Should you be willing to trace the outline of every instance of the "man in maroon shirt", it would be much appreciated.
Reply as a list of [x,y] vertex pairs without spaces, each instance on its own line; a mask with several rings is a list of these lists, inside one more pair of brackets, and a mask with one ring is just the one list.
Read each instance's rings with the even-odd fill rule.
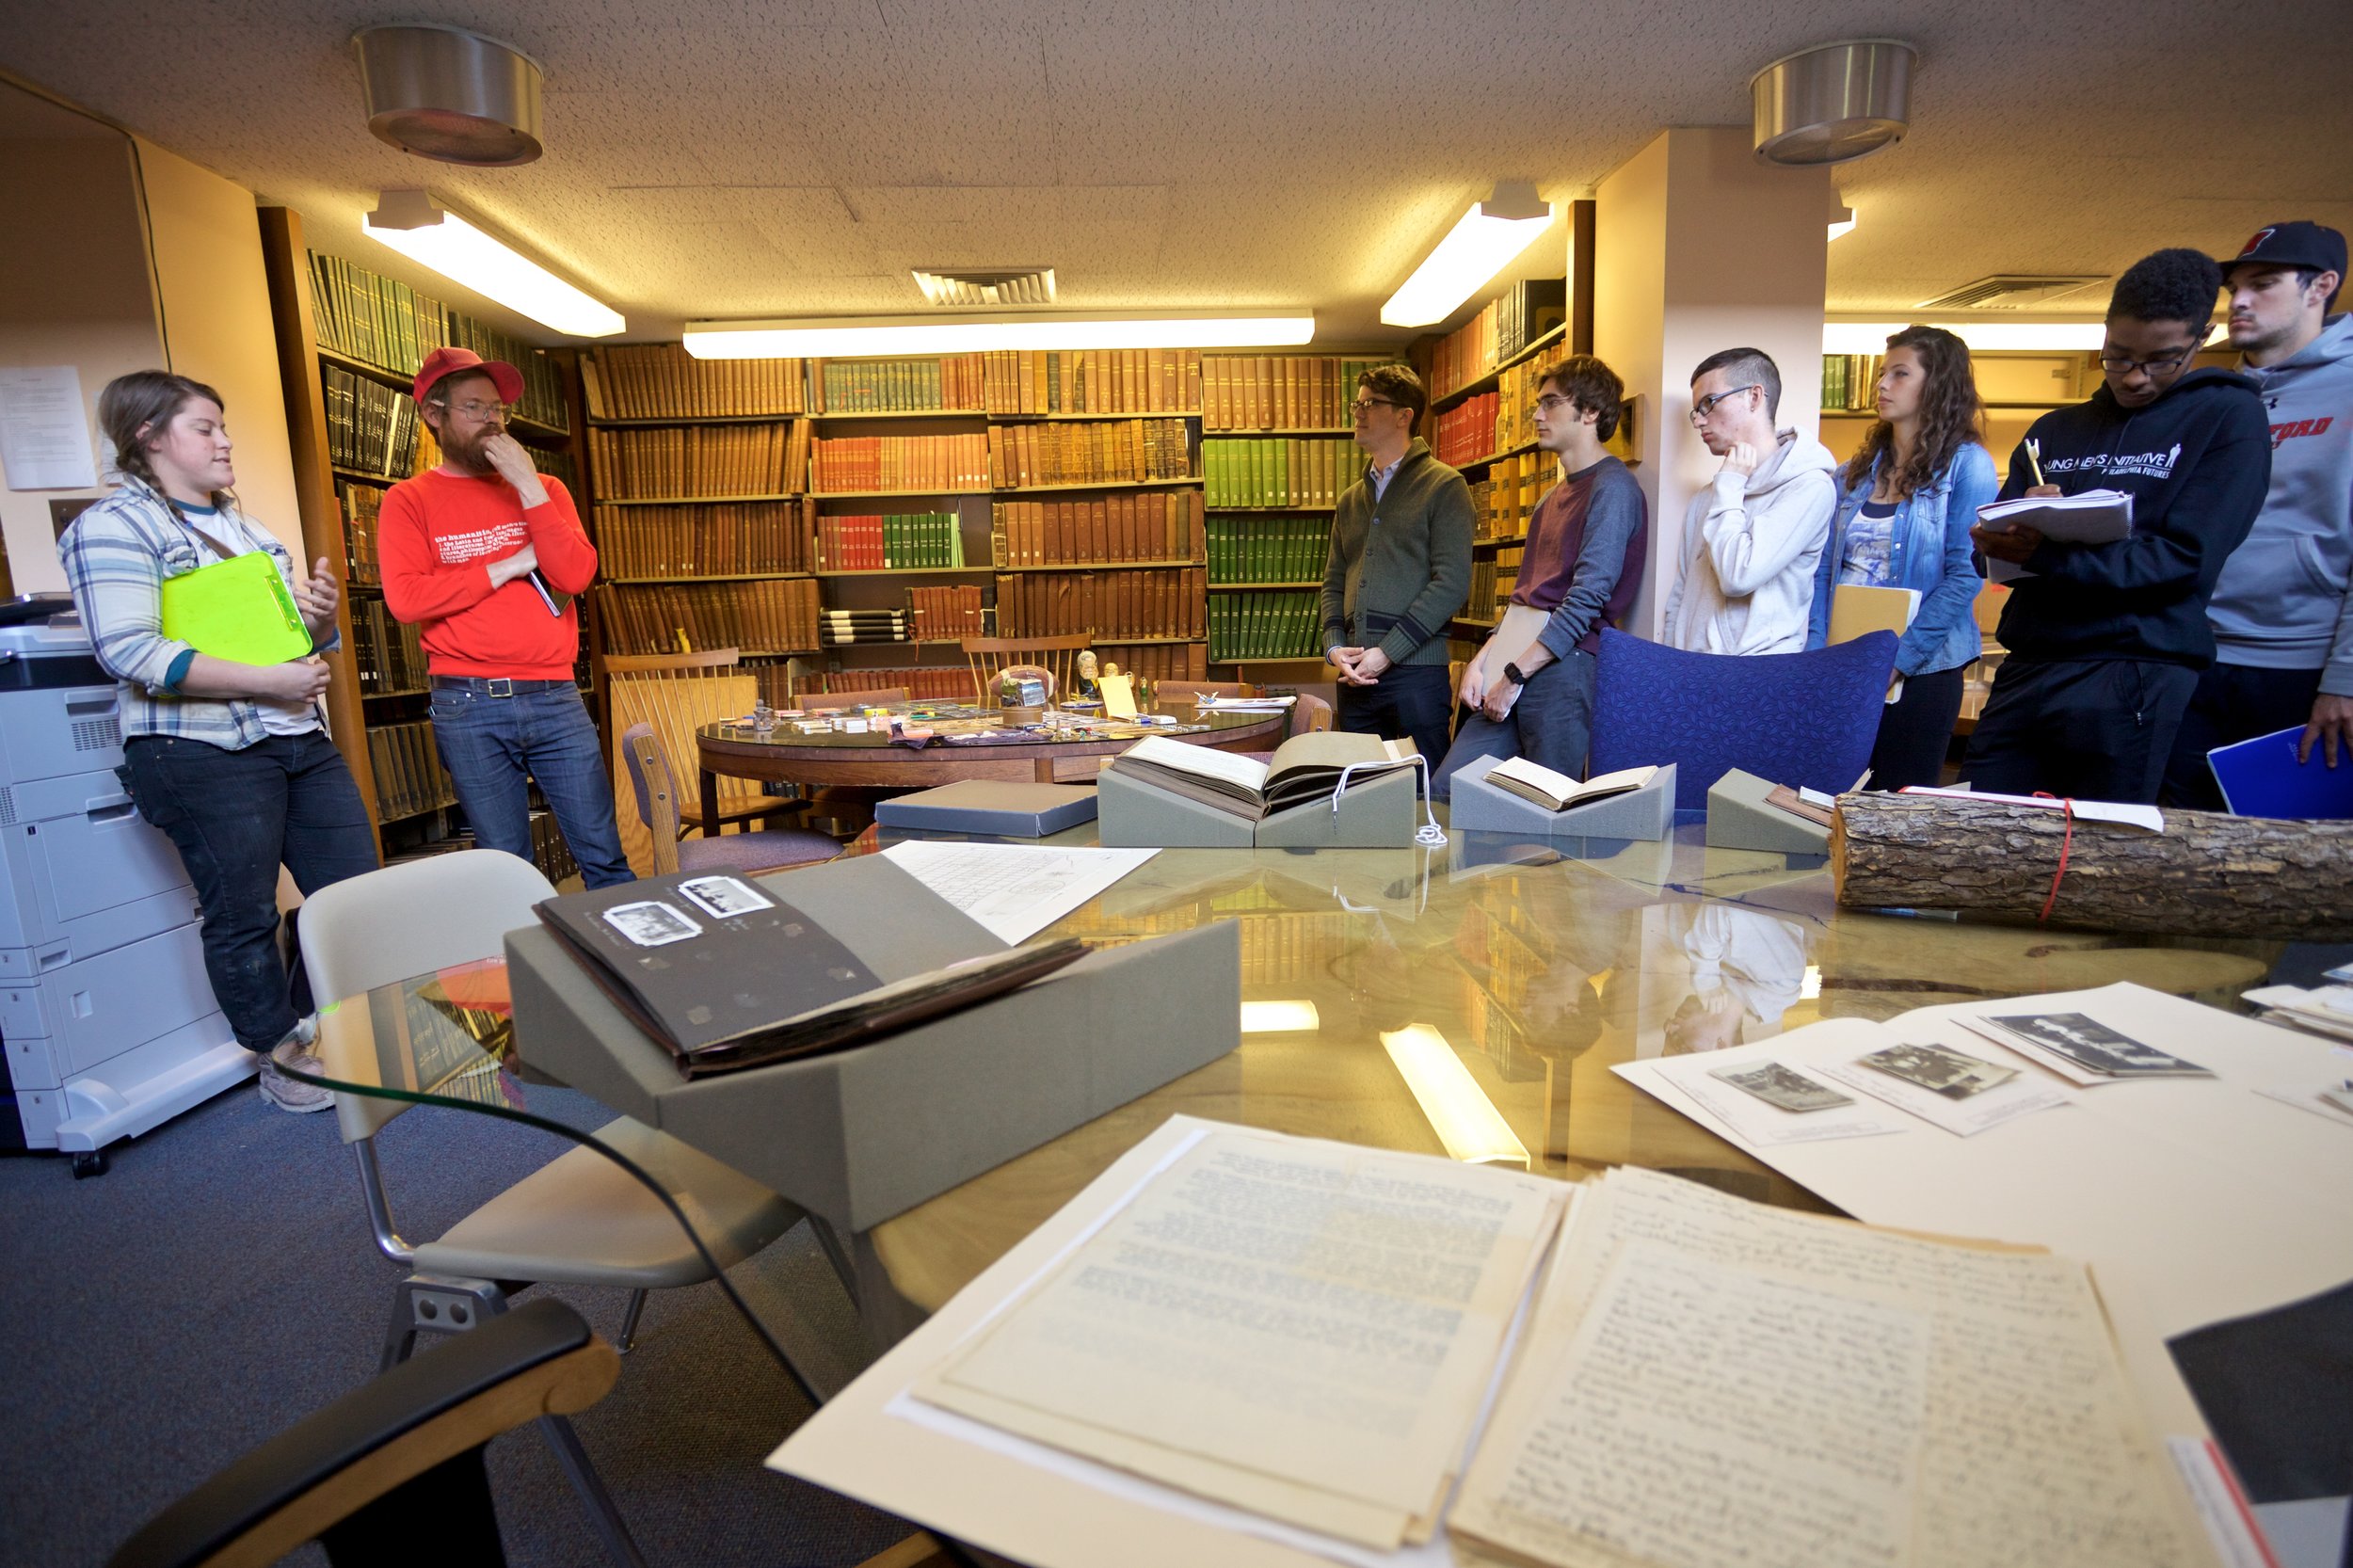
[[1575,354],[1551,366],[1539,382],[1534,416],[1537,444],[1559,458],[1561,479],[1540,502],[1531,519],[1517,580],[1502,622],[1465,669],[1459,696],[1471,715],[1460,726],[1438,774],[1434,793],[1447,799],[1451,775],[1476,758],[1522,756],[1570,777],[1583,777],[1590,741],[1600,630],[1626,614],[1640,587],[1647,551],[1647,501],[1625,463],[1602,450],[1623,419],[1624,383],[1602,360]]

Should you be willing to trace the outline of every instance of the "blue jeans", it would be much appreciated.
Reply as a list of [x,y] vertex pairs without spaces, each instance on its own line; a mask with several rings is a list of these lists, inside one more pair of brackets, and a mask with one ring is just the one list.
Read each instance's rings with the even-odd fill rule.
[[332,883],[372,871],[378,865],[376,838],[352,776],[333,744],[315,731],[297,736],[270,736],[239,751],[200,741],[160,736],[135,736],[124,743],[125,764],[118,772],[141,817],[174,841],[200,903],[204,961],[216,1000],[242,1046],[268,1052],[311,1008],[307,982],[297,967],[292,986],[279,950],[278,876],[281,863],[306,896]]
[[1437,774],[1435,798],[1449,799],[1451,776],[1475,759],[1522,757],[1574,778],[1584,778],[1590,744],[1597,666],[1596,656],[1573,648],[1567,659],[1551,662],[1533,673],[1504,719],[1497,722],[1476,713],[1461,725]]
[[633,880],[620,842],[609,774],[599,737],[577,690],[566,685],[499,697],[472,690],[435,688],[430,710],[440,754],[479,845],[533,859],[526,779],[536,782],[590,889]]
[[1393,665],[1370,688],[1340,684],[1337,691],[1335,728],[1341,731],[1377,735],[1385,739],[1411,738],[1433,769],[1446,754],[1451,698],[1447,664],[1410,664]]

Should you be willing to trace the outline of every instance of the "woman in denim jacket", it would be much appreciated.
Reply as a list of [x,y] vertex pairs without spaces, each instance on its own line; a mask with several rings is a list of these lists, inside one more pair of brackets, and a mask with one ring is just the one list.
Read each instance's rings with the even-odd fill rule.
[[1879,417],[1839,475],[1842,492],[1817,574],[1808,648],[1824,645],[1834,588],[1846,584],[1915,589],[1922,597],[1898,648],[1896,667],[1904,683],[1901,697],[1884,710],[1871,759],[1870,787],[1885,790],[1938,783],[1961,703],[1964,669],[1981,651],[1972,606],[1981,585],[1969,532],[1979,506],[1993,500],[1999,486],[1992,457],[1977,439],[1982,409],[1966,344],[1950,331],[1913,325],[1891,336],[1878,388]]

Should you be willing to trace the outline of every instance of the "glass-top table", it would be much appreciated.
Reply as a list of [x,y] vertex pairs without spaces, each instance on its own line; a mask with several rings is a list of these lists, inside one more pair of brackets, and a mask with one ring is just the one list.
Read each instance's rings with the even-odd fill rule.
[[[1610,1065],[1636,1058],[1724,1048],[1835,1016],[1881,1019],[1918,1006],[2129,982],[2227,1007],[2269,970],[2283,944],[2217,936],[2126,936],[1839,910],[1818,858],[1706,848],[1695,820],[1660,843],[1566,840],[1558,845],[1458,832],[1446,847],[1387,850],[1166,850],[1043,934],[1116,944],[1225,920],[1240,923],[1243,1039],[1239,1050],[853,1238],[863,1313],[880,1343],[943,1302],[1173,1112],[1391,1148],[1445,1155],[1449,1097],[1483,1099],[1509,1136],[1474,1153],[1571,1179],[1618,1162],[1669,1170],[1763,1201],[1819,1208],[1811,1194],[1610,1074]],[[496,963],[425,975],[348,1000],[327,1017],[321,1046],[332,1079],[527,1106],[531,1095]],[[1460,1064],[1449,1088],[1407,1075],[1401,1036]],[[871,831],[855,848],[871,853],[910,834]],[[1092,824],[1045,841],[1090,843]]]

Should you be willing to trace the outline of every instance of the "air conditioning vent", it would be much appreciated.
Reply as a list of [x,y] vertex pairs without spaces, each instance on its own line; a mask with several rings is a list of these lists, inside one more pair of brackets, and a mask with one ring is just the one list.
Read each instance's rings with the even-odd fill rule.
[[1963,285],[1942,296],[1918,302],[1916,310],[2008,310],[2048,304],[2063,296],[2108,280],[2105,275],[1992,275]]
[[1017,270],[948,273],[914,269],[912,275],[930,305],[946,308],[995,308],[1051,305],[1055,300],[1055,277],[1052,268],[1029,268]]

